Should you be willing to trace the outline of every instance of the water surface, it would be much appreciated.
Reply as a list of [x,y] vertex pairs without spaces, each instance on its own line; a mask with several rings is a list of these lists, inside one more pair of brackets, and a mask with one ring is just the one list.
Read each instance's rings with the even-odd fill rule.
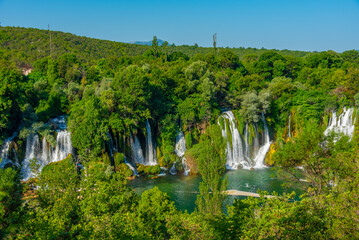
[[[174,202],[177,208],[183,211],[186,210],[190,212],[194,211],[196,198],[199,191],[199,184],[201,180],[201,176],[165,175],[156,179],[146,180],[143,178],[138,178],[128,183],[130,187],[134,188],[135,192],[139,194],[156,186],[162,191],[167,193]],[[231,189],[256,193],[258,189],[271,193],[274,191],[281,194],[285,192],[290,192],[295,191],[298,197],[303,191],[297,186],[288,188],[282,185],[286,183],[283,179],[278,178],[272,168],[266,168],[262,169],[256,169],[252,171],[242,169],[229,171],[225,174],[228,176],[228,190]],[[234,196],[228,196],[225,202],[225,205],[232,204],[235,198],[244,198],[246,197]]]

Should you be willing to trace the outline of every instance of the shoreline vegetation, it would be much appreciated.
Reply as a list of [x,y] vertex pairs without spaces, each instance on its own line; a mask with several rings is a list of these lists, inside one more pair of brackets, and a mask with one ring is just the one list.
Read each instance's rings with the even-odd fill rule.
[[[246,48],[217,48],[214,35],[213,48],[162,44],[154,37],[151,46],[134,45],[76,36],[68,33],[16,27],[0,27],[0,141],[1,145],[0,182],[0,238],[9,239],[269,239],[359,239],[359,174],[359,130],[358,126],[359,88],[359,51],[353,50],[337,53],[333,51],[308,52]],[[127,178],[139,175],[152,177],[164,170],[179,174],[197,174],[201,176],[195,209],[192,213],[179,211],[168,195],[155,187],[138,195],[129,186]],[[295,193],[252,193],[227,189],[229,185],[226,169],[246,169],[261,168],[265,166],[274,166],[276,175],[289,184],[306,181],[300,201],[294,201]],[[232,205],[223,206],[227,197],[232,194],[246,197],[236,197]]]

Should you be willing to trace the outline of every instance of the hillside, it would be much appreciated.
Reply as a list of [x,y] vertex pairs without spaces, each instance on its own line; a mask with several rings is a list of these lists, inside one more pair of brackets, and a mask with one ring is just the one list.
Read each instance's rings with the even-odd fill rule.
[[[32,65],[34,61],[44,57],[50,56],[50,32],[51,34],[51,55],[56,58],[64,54],[71,53],[76,54],[77,58],[87,62],[98,59],[104,58],[126,56],[139,56],[152,47],[145,44],[133,44],[104,40],[95,39],[87,37],[78,36],[73,34],[56,31],[41,30],[32,28],[12,27],[0,27],[0,54],[1,58],[16,63],[18,67],[23,67],[28,65]],[[213,48],[198,47],[197,45],[191,46],[186,45],[180,46],[169,45],[166,50],[170,53],[175,52],[182,52],[190,57],[200,54],[204,55],[213,52]],[[232,48],[231,50],[241,58],[244,56],[253,54],[260,55],[266,51],[266,49],[246,48]],[[304,56],[309,52],[284,50],[274,50],[285,56],[290,55],[298,57]]]

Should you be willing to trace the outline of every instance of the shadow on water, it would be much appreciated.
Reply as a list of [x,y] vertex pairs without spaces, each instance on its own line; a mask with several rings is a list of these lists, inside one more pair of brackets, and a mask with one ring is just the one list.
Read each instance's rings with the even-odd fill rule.
[[[171,199],[174,201],[177,208],[183,211],[193,212],[195,208],[195,203],[199,188],[199,184],[201,180],[200,176],[165,175],[156,179],[146,180],[143,178],[138,178],[129,182],[129,186],[133,188],[137,194],[141,194],[143,192],[156,186],[162,191],[167,193]],[[286,192],[288,193],[294,191],[296,192],[296,199],[299,200],[299,195],[304,192],[298,187],[285,188],[283,185],[286,181],[273,176],[275,175],[271,168],[265,168],[263,169],[257,169],[252,171],[244,169],[229,171],[225,174],[228,176],[228,185],[227,189],[233,189],[243,191],[256,193],[258,189],[271,193],[274,191],[280,194]],[[236,196],[228,196],[225,201],[225,205],[232,204],[235,198],[242,199],[246,197]]]

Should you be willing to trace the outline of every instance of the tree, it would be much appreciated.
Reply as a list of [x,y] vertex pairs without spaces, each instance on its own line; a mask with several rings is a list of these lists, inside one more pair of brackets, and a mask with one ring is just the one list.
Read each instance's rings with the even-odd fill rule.
[[158,40],[156,36],[154,36],[152,42],[152,47],[154,54],[155,57],[158,57]]
[[259,122],[261,114],[266,112],[270,105],[271,97],[270,93],[267,91],[262,91],[258,94],[254,91],[250,91],[252,92],[248,92],[241,96],[241,107],[240,111],[241,117],[242,115],[246,122]]
[[19,218],[21,215],[21,208],[22,200],[21,202],[22,187],[20,183],[20,179],[19,172],[11,168],[4,169],[0,169],[0,238],[4,238],[9,233],[13,232],[15,226],[19,220]]
[[[340,174],[350,171],[344,161],[339,158],[341,153],[350,151],[352,147],[348,137],[344,136],[338,139],[338,135],[333,133],[328,136],[324,134],[324,129],[317,124],[314,120],[309,120],[304,127],[298,137],[282,146],[273,156],[274,161],[284,171],[290,174],[291,178],[298,181],[304,177],[309,183],[310,188],[308,189],[311,195],[318,195],[328,192],[333,184],[338,184],[343,178]],[[302,165],[303,171],[299,171],[295,168]]]
[[199,212],[208,215],[218,215],[222,213],[222,205],[226,196],[224,192],[227,187],[227,178],[223,179],[225,171],[226,155],[225,139],[223,137],[219,125],[212,125],[205,131],[207,132],[203,135],[199,144],[195,145],[193,152],[197,162],[198,162],[199,173],[201,174],[202,180],[200,184],[200,193],[197,197],[196,205]]
[[213,44],[214,54],[216,54],[217,50],[217,34],[216,32],[213,36]]
[[169,234],[166,226],[167,222],[167,218],[172,216],[177,213],[173,202],[171,201],[166,193],[163,193],[156,187],[142,193],[138,206],[136,210],[136,217],[140,219],[142,231],[150,233],[150,236],[159,239],[165,239],[169,238]]
[[129,217],[130,213],[135,212],[138,201],[138,197],[133,191],[125,185],[126,183],[124,177],[113,171],[111,166],[103,163],[90,163],[87,169],[86,175],[81,182],[81,201],[79,205],[80,209],[81,229],[83,238],[87,238],[128,239],[131,233],[127,231],[127,223],[134,220]]
[[75,104],[72,108],[70,114],[68,127],[72,134],[71,138],[73,146],[78,149],[78,153],[84,158],[87,159],[94,158],[98,157],[101,152],[101,150],[105,148],[105,143],[108,139],[107,132],[108,134],[108,120],[106,112],[101,104],[99,99],[95,96],[92,96],[88,99],[84,99]]

